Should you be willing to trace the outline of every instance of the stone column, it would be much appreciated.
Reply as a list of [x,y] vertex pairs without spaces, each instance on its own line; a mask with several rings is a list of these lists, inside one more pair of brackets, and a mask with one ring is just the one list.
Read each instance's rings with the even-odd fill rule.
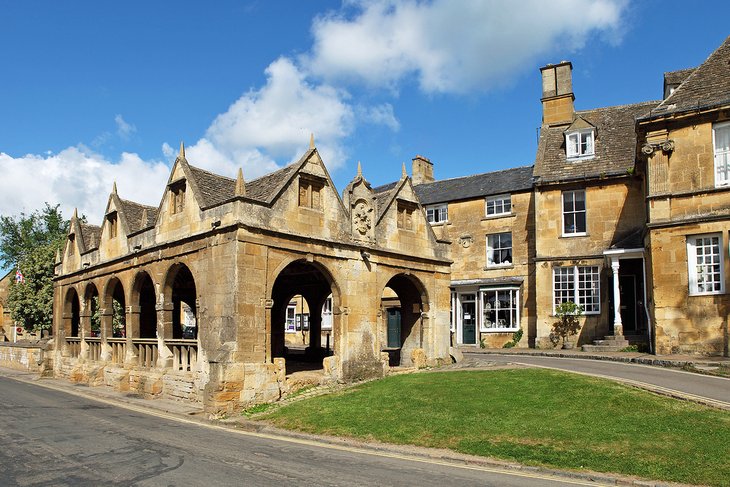
[[69,348],[66,342],[66,336],[70,335],[71,322],[73,318],[72,312],[67,312],[63,311],[61,320],[62,324],[58,330],[57,336],[55,337],[59,347],[60,347],[62,357],[66,357],[70,356]]
[[111,348],[108,343],[107,340],[113,336],[113,306],[111,305],[107,308],[100,309],[101,330],[101,351],[100,360],[104,362],[111,360],[112,353],[111,352]]
[[156,309],[158,314],[157,325],[158,353],[157,368],[168,368],[172,367],[173,358],[172,353],[165,344],[165,340],[171,340],[173,337],[173,312],[174,306],[172,302],[165,302],[157,305]]
[[126,341],[125,345],[126,351],[124,361],[125,365],[137,365],[138,361],[138,351],[134,345],[133,340],[140,337],[140,318],[141,306],[128,306],[126,310]]
[[618,257],[612,257],[611,262],[611,266],[613,273],[613,284],[614,306],[614,336],[623,336],[623,329],[621,315],[620,311],[621,309],[620,296],[619,275],[620,262]]
[[89,335],[91,328],[91,318],[92,314],[89,305],[85,309],[80,312],[79,335],[80,333],[80,346],[79,361],[83,362],[87,360],[88,356],[88,344],[84,338]]

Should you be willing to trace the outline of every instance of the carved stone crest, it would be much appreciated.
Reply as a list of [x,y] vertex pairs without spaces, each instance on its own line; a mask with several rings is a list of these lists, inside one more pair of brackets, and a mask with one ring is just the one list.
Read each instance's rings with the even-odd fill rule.
[[366,236],[372,227],[372,216],[373,208],[370,207],[366,201],[360,199],[356,204],[352,213],[352,218],[353,226],[357,233],[362,236]]
[[473,241],[473,237],[470,235],[463,235],[459,237],[458,241],[460,245],[464,248],[468,248],[472,245]]

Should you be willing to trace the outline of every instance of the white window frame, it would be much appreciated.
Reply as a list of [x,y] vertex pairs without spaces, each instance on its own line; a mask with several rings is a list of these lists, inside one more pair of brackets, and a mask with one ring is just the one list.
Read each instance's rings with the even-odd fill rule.
[[578,160],[592,158],[595,154],[595,131],[592,129],[584,129],[580,130],[574,131],[565,134],[566,155],[569,160]]
[[[493,268],[510,267],[514,265],[514,253],[512,241],[512,232],[499,232],[501,233],[490,234],[486,236],[487,244],[486,249],[486,255],[487,267]],[[507,263],[502,262],[498,263],[494,262],[495,252],[509,249],[511,257],[511,261]],[[502,241],[504,235],[508,235],[510,243],[509,247],[502,246]]]
[[[499,195],[491,196],[485,199],[485,214],[487,218],[492,217],[512,214],[511,194],[503,194]],[[490,203],[493,209],[493,213],[489,213],[490,207]]]
[[[687,251],[689,296],[725,294],[724,256],[724,247],[722,233],[692,235],[687,237]],[[709,267],[719,266],[719,272],[708,272]],[[713,286],[710,291],[705,288],[709,285]],[[704,260],[699,264],[698,259]],[[711,253],[705,253],[709,249]],[[713,289],[719,285],[719,289]],[[706,262],[708,256],[710,261]],[[713,280],[708,280],[709,276]]]
[[296,333],[296,304],[289,304],[286,309],[285,322],[285,329],[286,333]]
[[[553,315],[557,305],[562,302],[571,301],[583,307],[583,313],[587,315],[598,315],[601,311],[601,294],[600,287],[601,281],[600,277],[601,271],[601,266],[593,265],[595,266],[553,266]],[[565,279],[557,281],[558,274],[564,275]],[[557,288],[556,284],[561,284],[563,287]],[[585,279],[588,275],[592,279]],[[587,300],[590,296],[590,302]],[[590,288],[587,284],[591,284]]]
[[432,224],[442,224],[448,222],[448,204],[440,204],[438,205],[431,205],[426,207],[426,211],[427,221]]
[[[571,190],[561,192],[561,224],[562,236],[566,237],[581,236],[587,235],[587,228],[588,224],[587,217],[587,194],[585,190]],[[581,213],[584,213],[585,227],[582,231],[566,232],[566,214],[577,215]],[[583,198],[584,208],[581,210],[575,210],[575,193],[583,193]],[[565,207],[565,196],[572,193],[573,210],[569,212],[566,212]],[[577,225],[575,225],[576,229]]]
[[721,187],[730,185],[730,150],[718,150],[717,144],[716,133],[719,130],[725,130],[730,131],[730,122],[725,122],[723,123],[718,123],[713,125],[713,142],[715,187]]
[[[504,286],[500,287],[480,288],[479,293],[478,302],[479,310],[478,314],[479,320],[479,328],[480,332],[494,333],[501,332],[514,332],[520,329],[520,311],[521,305],[519,287],[513,286]],[[485,296],[492,293],[499,295],[500,292],[509,292],[511,305],[508,310],[515,312],[509,314],[512,321],[511,326],[502,326],[488,327],[486,324],[487,320],[486,316],[487,310],[485,306]],[[495,299],[495,303],[500,303],[499,299]],[[502,309],[498,307],[496,313]]]

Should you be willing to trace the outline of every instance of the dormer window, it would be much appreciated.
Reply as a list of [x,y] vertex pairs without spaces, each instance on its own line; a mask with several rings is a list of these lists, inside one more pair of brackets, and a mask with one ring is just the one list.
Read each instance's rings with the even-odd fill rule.
[[185,196],[185,180],[170,184],[170,214],[176,214],[180,213],[184,210]]
[[324,186],[324,182],[318,178],[308,177],[304,175],[300,175],[299,184],[299,206],[302,207],[318,210],[322,210],[322,195],[321,193]]
[[118,221],[117,212],[114,212],[107,215],[108,233],[110,239],[114,239],[117,235],[118,225]]
[[414,203],[406,201],[398,200],[397,203],[397,226],[399,229],[412,230],[414,229],[414,225],[413,216],[416,206]]
[[594,157],[594,131],[591,129],[585,129],[566,133],[566,150],[568,159],[576,159]]

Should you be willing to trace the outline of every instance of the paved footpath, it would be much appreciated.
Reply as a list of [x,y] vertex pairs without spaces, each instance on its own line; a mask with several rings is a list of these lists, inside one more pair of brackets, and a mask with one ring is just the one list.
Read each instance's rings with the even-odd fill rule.
[[[675,397],[694,401],[724,409],[730,409],[730,378],[711,376],[663,367],[618,361],[622,357],[616,354],[594,358],[574,358],[575,354],[569,357],[562,356],[536,355],[525,352],[510,354],[494,350],[462,349],[465,359],[501,364],[509,363],[562,370],[616,380]],[[667,365],[674,359],[653,358]],[[720,363],[727,360],[719,358]],[[677,359],[678,364],[685,361]]]

